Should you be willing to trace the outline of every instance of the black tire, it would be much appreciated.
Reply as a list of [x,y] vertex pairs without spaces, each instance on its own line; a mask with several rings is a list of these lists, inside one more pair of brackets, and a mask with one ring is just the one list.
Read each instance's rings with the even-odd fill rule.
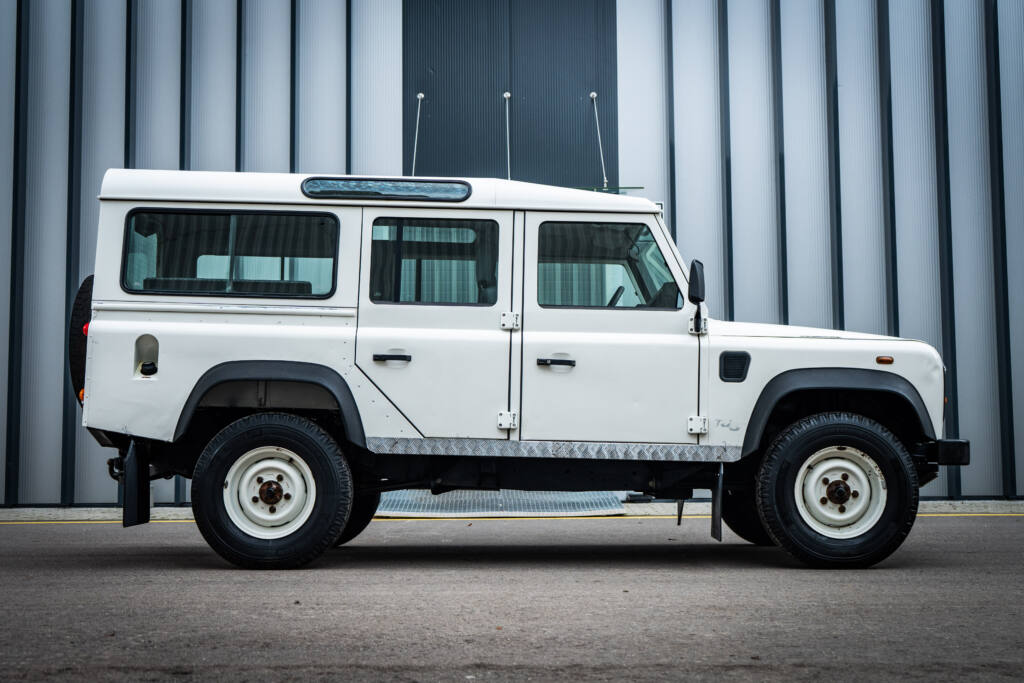
[[93,288],[93,275],[89,275],[82,282],[74,300],[69,320],[68,339],[69,369],[71,381],[76,400],[84,387],[86,374],[87,346],[87,337],[82,328],[91,321],[91,304]]
[[[805,564],[821,568],[855,568],[871,566],[886,558],[900,546],[912,528],[918,509],[918,479],[911,459],[902,443],[890,432],[877,422],[856,414],[835,412],[818,414],[802,419],[782,432],[766,452],[757,476],[756,497],[758,509],[766,530],[779,545]],[[815,530],[799,513],[795,489],[800,468],[816,453],[831,446],[838,452],[848,449],[859,451],[873,461],[884,481],[886,498],[875,523],[858,534],[848,538],[833,538]],[[823,495],[828,504],[837,505],[835,501]],[[843,496],[851,496],[848,486]],[[825,477],[820,484],[825,488]]]
[[[306,564],[319,556],[336,541],[344,528],[351,510],[353,497],[353,481],[349,467],[335,440],[316,424],[302,417],[280,413],[258,413],[235,421],[215,436],[206,447],[195,468],[192,485],[192,504],[197,525],[209,545],[226,560],[240,567],[258,569],[295,568]],[[284,448],[299,456],[309,469],[316,491],[308,518],[292,532],[280,538],[264,539],[249,534],[231,519],[224,499],[229,472],[238,459],[258,447]]]
[[334,544],[335,548],[352,540],[365,530],[373,518],[379,506],[381,497],[381,492],[370,492],[368,493],[357,493],[354,498],[351,512],[348,520],[338,540]]
[[760,517],[755,500],[755,491],[753,487],[746,490],[726,491],[723,497],[722,506],[722,519],[732,532],[748,542],[758,546],[774,546],[775,542],[765,529]]

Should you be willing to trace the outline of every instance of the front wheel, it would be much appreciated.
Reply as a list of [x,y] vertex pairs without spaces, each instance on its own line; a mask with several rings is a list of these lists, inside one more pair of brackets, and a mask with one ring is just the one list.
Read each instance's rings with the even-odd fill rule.
[[201,533],[212,548],[230,562],[245,568],[294,568],[308,563],[333,544],[344,528],[352,506],[353,484],[349,468],[335,440],[312,421],[295,415],[276,413],[259,413],[237,420],[214,437],[201,455],[193,475],[192,496],[195,519]]
[[918,480],[911,458],[900,441],[882,425],[865,417],[849,413],[824,413],[804,418],[782,432],[767,451],[758,473],[756,491],[758,511],[767,531],[777,543],[802,562],[815,567],[830,568],[871,566],[887,557],[899,547],[908,534],[915,520],[918,506]]

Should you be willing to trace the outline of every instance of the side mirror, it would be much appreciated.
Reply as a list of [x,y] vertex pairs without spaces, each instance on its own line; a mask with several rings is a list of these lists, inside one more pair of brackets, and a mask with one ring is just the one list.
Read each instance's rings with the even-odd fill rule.
[[688,291],[687,298],[692,303],[699,304],[705,301],[705,287],[704,268],[701,261],[694,259],[691,263],[689,274]]

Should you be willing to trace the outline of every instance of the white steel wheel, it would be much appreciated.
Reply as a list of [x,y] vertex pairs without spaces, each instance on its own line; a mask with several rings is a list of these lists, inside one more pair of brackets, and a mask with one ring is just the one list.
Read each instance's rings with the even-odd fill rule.
[[860,536],[873,528],[883,516],[888,494],[884,474],[876,462],[862,450],[847,446],[829,446],[814,453],[806,459],[796,476],[794,494],[797,510],[802,520],[815,532],[832,539],[850,539]]
[[315,504],[317,492],[313,475],[307,463],[296,453],[283,447],[263,446],[248,451],[238,458],[229,470],[224,482],[223,495],[225,511],[232,522],[244,533],[259,539],[276,539],[288,536],[303,526],[309,518]]

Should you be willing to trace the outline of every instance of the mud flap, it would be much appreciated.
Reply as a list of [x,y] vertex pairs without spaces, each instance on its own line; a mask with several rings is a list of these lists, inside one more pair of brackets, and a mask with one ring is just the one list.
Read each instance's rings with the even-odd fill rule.
[[144,524],[150,522],[150,486],[149,465],[146,446],[140,445],[133,439],[129,445],[124,461],[124,472],[123,527],[127,527]]
[[720,542],[722,541],[722,506],[723,492],[724,464],[720,463],[715,478],[715,485],[712,491],[712,507],[711,534],[714,539]]

